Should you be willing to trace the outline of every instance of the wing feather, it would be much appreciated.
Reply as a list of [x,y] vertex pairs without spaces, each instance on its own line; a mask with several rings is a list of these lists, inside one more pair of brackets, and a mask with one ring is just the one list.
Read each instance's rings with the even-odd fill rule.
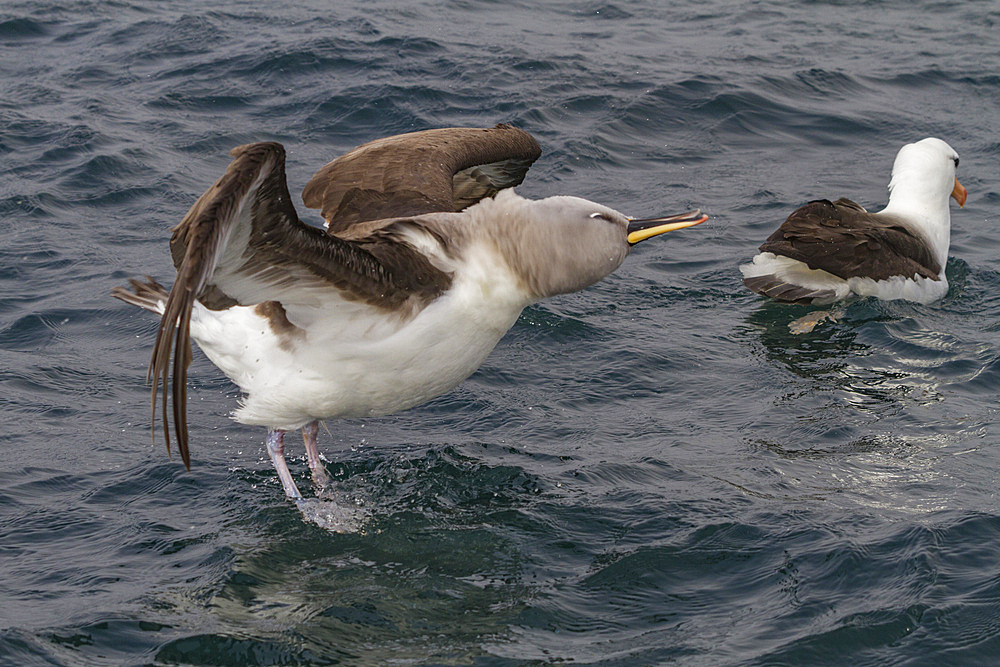
[[252,305],[268,301],[314,308],[334,289],[342,298],[386,310],[420,308],[449,287],[451,278],[415,249],[387,235],[353,241],[341,239],[299,222],[287,188],[284,166],[285,151],[279,143],[265,142],[238,147],[231,152],[233,160],[221,178],[203,194],[173,232],[170,246],[178,276],[166,300],[151,359],[148,376],[152,383],[152,408],[155,421],[158,387],[163,382],[163,424],[168,453],[171,445],[167,415],[167,385],[170,379],[175,437],[184,465],[190,467],[186,413],[186,374],[191,361],[190,320],[196,299],[209,309],[224,309],[237,304]]
[[760,246],[760,251],[789,257],[801,261],[813,269],[824,270],[845,280],[854,277],[869,277],[879,281],[896,276],[912,278],[916,275],[938,280],[941,267],[927,241],[899,220],[867,212],[864,208],[847,199],[840,199],[835,202],[817,200],[799,208]]
[[321,168],[304,188],[302,195],[306,207],[321,209],[331,234],[342,232],[361,222],[389,218],[407,217],[433,212],[452,212],[459,211],[505,188],[513,187],[521,183],[528,169],[541,153],[539,145],[530,134],[504,123],[491,128],[444,128],[399,135],[370,142],[356,148]]

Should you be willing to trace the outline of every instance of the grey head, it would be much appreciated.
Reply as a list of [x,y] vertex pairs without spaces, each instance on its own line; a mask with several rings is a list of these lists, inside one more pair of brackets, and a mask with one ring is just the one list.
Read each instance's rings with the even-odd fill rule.
[[554,196],[539,200],[530,200],[519,197],[511,190],[504,190],[491,200],[485,200],[469,211],[478,217],[509,264],[523,279],[531,296],[536,299],[578,291],[599,282],[620,266],[634,245],[653,236],[699,224],[708,218],[698,210],[654,218],[634,219],[606,206],[581,198],[569,196]]

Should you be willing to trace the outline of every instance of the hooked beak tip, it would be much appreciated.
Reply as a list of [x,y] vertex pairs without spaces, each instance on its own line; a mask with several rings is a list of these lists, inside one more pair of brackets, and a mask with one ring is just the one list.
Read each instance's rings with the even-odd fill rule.
[[627,229],[627,240],[630,245],[634,245],[644,240],[669,232],[701,224],[707,220],[708,216],[702,213],[700,208],[689,212],[656,218],[642,219],[633,219],[629,221]]

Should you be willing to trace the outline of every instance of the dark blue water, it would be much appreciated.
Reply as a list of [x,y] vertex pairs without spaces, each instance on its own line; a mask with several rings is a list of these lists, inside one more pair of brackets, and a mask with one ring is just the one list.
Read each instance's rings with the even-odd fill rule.
[[[0,6],[0,664],[262,664],[606,665],[981,664],[1000,656],[1000,446],[996,424],[1000,366],[1000,168],[1000,8],[995,2],[620,2],[368,2],[215,3],[5,2]],[[146,372],[156,321],[107,295],[127,278],[148,272],[169,283],[168,231],[228,163],[227,150],[249,141],[276,140],[286,145],[292,191],[330,158],[374,137],[431,127],[490,125],[509,121],[535,134],[545,150],[519,191],[525,195],[580,194],[638,216],[702,206],[713,216],[707,224],[642,245],[615,276],[594,288],[529,308],[479,372],[453,392],[420,408],[379,420],[332,422],[320,439],[341,490],[369,513],[360,531],[337,535],[306,522],[284,496],[262,447],[263,430],[230,422],[236,389],[198,352],[191,372],[189,416],[194,464],[190,474],[150,439]],[[932,305],[856,300],[841,320],[793,337],[786,324],[807,309],[767,304],[743,288],[737,268],[791,209],[813,197],[848,196],[871,208],[882,205],[893,155],[902,144],[933,134],[957,148],[969,204],[954,207],[948,297]],[[296,459],[292,471],[307,488],[306,465]]]

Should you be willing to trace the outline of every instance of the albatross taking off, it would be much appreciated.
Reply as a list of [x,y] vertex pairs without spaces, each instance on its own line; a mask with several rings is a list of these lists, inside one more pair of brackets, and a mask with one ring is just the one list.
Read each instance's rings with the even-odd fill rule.
[[329,482],[316,445],[317,419],[383,415],[415,406],[450,390],[475,371],[526,306],[543,298],[580,290],[603,279],[623,262],[632,245],[658,234],[698,224],[708,219],[698,211],[645,220],[630,219],[611,208],[578,198],[558,196],[535,201],[522,198],[509,189],[520,183],[541,149],[531,135],[504,124],[488,129],[438,129],[385,138],[360,146],[323,167],[303,189],[305,206],[322,209],[327,231],[300,223],[287,188],[282,145],[261,142],[235,148],[227,172],[203,194],[174,231],[169,245],[178,276],[169,292],[152,279],[113,290],[114,297],[162,315],[148,374],[152,381],[154,420],[159,382],[163,381],[162,418],[169,451],[167,400],[170,381],[174,436],[185,465],[190,467],[186,411],[186,372],[191,359],[190,339],[246,394],[234,416],[239,422],[268,426],[267,448],[288,498],[302,500],[284,459],[283,433],[302,428],[313,479],[321,488]]
[[932,137],[901,147],[893,166],[888,205],[875,214],[847,199],[813,201],[794,211],[760,248],[753,261],[740,267],[747,288],[779,301],[803,304],[827,304],[853,295],[874,296],[884,300],[901,299],[925,303],[941,298],[949,289],[945,272],[950,240],[949,196],[964,206],[967,192],[955,176],[960,157],[947,143]]

